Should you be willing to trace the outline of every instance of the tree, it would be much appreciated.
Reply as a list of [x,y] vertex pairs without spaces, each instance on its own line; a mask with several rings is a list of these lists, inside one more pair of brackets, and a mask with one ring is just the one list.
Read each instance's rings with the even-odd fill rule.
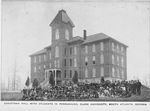
[[15,56],[14,59],[12,66],[13,79],[12,84],[12,89],[15,90],[16,90],[17,80],[16,81],[17,77],[17,73],[20,71],[21,67],[21,66],[18,61],[17,56]]
[[38,80],[35,78],[34,78],[32,86],[35,87],[37,87],[39,84]]
[[28,88],[29,85],[29,77],[28,77],[25,84]]
[[75,69],[75,73],[72,79],[72,80],[75,84],[78,83],[78,74],[76,70]]
[[49,84],[51,84],[53,86],[55,83],[53,74],[51,72],[49,79]]

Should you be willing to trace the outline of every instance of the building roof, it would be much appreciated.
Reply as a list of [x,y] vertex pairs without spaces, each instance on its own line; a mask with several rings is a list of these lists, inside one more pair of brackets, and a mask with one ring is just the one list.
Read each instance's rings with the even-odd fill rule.
[[30,55],[28,56],[32,56],[42,54],[46,53],[46,49],[43,49]]
[[69,23],[74,27],[75,26],[67,14],[65,10],[60,10],[56,16],[50,24],[50,26],[54,24],[52,23],[59,22]]
[[51,49],[51,45],[48,46],[43,49]]
[[73,37],[70,41],[69,39],[68,43],[74,42],[79,40],[84,41],[82,37],[78,36]]
[[96,34],[88,36],[87,36],[86,40],[81,44],[85,44],[97,41],[107,39],[109,38],[122,44],[126,46],[127,48],[128,46],[118,41],[107,35],[103,33],[99,33],[97,34]]
[[96,41],[105,39],[110,38],[110,37],[102,33],[97,33],[99,34],[96,34],[88,36],[87,36],[86,40],[81,44],[91,43],[89,42],[95,42]]

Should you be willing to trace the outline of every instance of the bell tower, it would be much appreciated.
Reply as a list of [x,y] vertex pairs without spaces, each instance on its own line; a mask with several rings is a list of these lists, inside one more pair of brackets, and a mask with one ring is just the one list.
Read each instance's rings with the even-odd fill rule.
[[73,33],[73,29],[74,25],[73,23],[67,14],[65,10],[60,10],[56,16],[50,24],[51,28],[52,36],[50,37],[52,37],[51,41],[52,45],[55,44],[62,42],[65,42],[72,39]]

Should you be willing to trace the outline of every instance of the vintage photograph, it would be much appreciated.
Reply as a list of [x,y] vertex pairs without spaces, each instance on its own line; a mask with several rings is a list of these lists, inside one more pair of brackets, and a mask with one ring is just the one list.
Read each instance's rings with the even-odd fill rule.
[[1,30],[2,35],[1,40],[2,53],[1,54],[2,61],[1,90],[1,101],[90,101],[100,101],[111,102],[113,101],[122,102],[126,101],[131,102],[150,102],[150,45],[150,2],[81,2],[83,1],[75,2],[53,2],[46,0],[40,1],[36,0],[13,1],[5,0],[0,4],[2,5],[1,16],[2,25]]

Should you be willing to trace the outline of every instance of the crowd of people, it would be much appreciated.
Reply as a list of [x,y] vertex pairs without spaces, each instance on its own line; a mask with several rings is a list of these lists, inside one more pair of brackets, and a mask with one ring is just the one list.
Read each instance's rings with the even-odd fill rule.
[[32,89],[23,89],[23,95],[22,100],[67,100],[81,100],[92,98],[98,98],[107,96],[110,97],[120,97],[125,98],[130,97],[133,95],[140,95],[141,93],[141,82],[137,80],[125,81],[117,81],[111,82],[108,80],[104,81],[102,78],[101,83],[87,83],[89,82],[73,84],[73,83],[64,84],[55,86],[49,85],[43,88],[41,86],[30,88]]

